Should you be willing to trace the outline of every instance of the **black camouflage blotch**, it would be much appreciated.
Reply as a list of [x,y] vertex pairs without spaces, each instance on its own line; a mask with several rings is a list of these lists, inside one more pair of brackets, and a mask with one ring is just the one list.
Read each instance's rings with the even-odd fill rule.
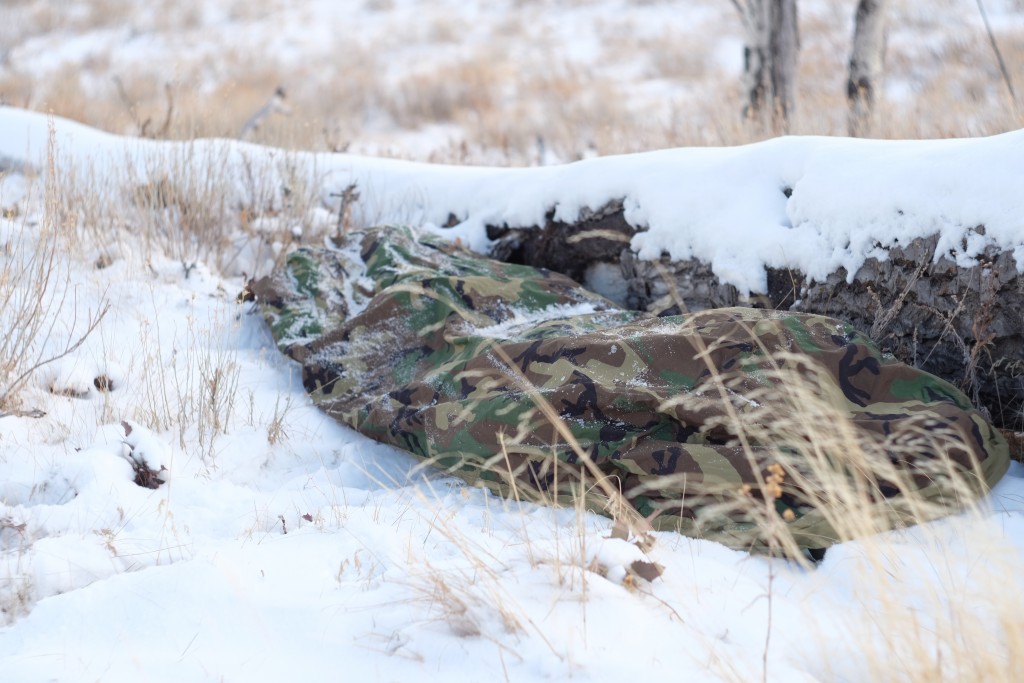
[[668,475],[676,472],[677,464],[682,454],[682,449],[675,447],[670,447],[663,450],[653,451],[652,457],[659,467],[652,468],[651,473],[657,475]]
[[857,345],[850,344],[838,365],[838,379],[840,387],[845,397],[854,404],[863,407],[867,407],[867,401],[871,399],[871,395],[868,391],[855,387],[852,380],[863,371],[867,371],[877,376],[881,373],[878,360],[871,356],[867,356],[859,361],[853,362],[854,357],[859,353],[860,349]]

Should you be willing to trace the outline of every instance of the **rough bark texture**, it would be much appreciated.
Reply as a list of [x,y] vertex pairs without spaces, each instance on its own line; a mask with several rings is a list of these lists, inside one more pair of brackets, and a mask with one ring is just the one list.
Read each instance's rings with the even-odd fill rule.
[[774,129],[785,130],[793,110],[797,60],[799,45],[796,0],[735,0],[734,4],[740,12],[746,35],[746,44],[744,48],[744,84],[748,102],[743,113],[747,118],[771,124]]
[[546,223],[541,231],[489,226],[488,238],[496,241],[490,255],[500,260],[530,265],[562,273],[585,285],[622,305],[630,305],[624,296],[625,288],[622,275],[610,283],[606,277],[596,282],[595,273],[599,270],[606,271],[615,269],[601,269],[602,265],[619,267],[623,251],[628,251],[629,240],[637,230],[626,222],[621,201],[615,201],[595,211],[584,211],[577,224],[569,224],[554,220],[554,211],[548,212]]
[[[821,282],[810,283],[801,272],[768,269],[768,293],[747,297],[719,281],[708,264],[696,260],[674,261],[664,256],[659,262],[640,260],[628,249],[628,238],[638,231],[624,219],[621,202],[613,202],[569,225],[549,218],[544,226],[491,228],[490,236],[498,241],[493,256],[563,272],[632,308],[652,311],[662,315],[735,305],[747,305],[824,314],[851,322],[899,359],[955,383],[989,413],[996,426],[1024,431],[1024,275],[1019,274],[1011,252],[987,253],[972,267],[959,267],[945,255],[936,254],[937,238],[918,239],[890,250],[888,260],[868,259],[851,279],[843,268]],[[621,282],[587,282],[587,275],[598,265],[618,267]]]
[[859,0],[855,18],[855,26],[848,74],[847,95],[850,107],[848,122],[849,135],[854,136],[865,136],[869,134],[872,126],[876,92],[881,83],[884,65],[886,0]]
[[1011,252],[985,254],[975,267],[959,267],[945,255],[936,255],[937,238],[915,239],[909,245],[891,249],[887,261],[867,260],[848,285],[845,271],[831,274],[826,282],[807,286],[796,309],[842,316],[870,335],[900,359],[958,384],[976,403],[988,409],[994,421],[1008,428],[1021,429],[1024,388],[1024,280],[1018,272]]

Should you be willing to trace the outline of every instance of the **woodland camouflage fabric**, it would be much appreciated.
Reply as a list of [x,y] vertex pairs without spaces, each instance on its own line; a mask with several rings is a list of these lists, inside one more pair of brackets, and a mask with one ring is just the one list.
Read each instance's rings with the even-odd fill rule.
[[[280,349],[302,364],[304,385],[316,404],[334,418],[376,440],[392,444],[474,484],[554,503],[579,495],[580,473],[597,508],[603,497],[593,484],[598,473],[655,525],[745,548],[763,548],[766,542],[752,510],[775,510],[802,548],[823,548],[839,539],[825,476],[814,461],[869,483],[862,493],[892,526],[934,515],[899,503],[909,489],[944,511],[987,490],[1009,467],[1006,443],[952,385],[887,357],[848,324],[826,317],[742,308],[720,309],[664,318],[622,309],[557,273],[485,259],[438,237],[395,226],[350,233],[332,246],[299,249],[271,277],[250,283],[245,294],[256,298]],[[815,434],[850,434],[821,446]],[[792,387],[813,386],[813,401]]]

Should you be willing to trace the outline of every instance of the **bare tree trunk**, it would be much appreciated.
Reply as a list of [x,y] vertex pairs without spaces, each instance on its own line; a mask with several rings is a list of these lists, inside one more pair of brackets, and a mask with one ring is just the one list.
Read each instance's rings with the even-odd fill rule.
[[859,0],[855,18],[855,25],[848,77],[847,94],[850,107],[848,119],[848,130],[850,135],[856,137],[869,135],[874,119],[876,92],[882,77],[884,65],[886,0]]
[[731,0],[743,19],[746,35],[746,44],[744,50],[744,84],[748,101],[744,109],[744,116],[776,131],[788,132],[789,120],[795,109],[795,82],[799,42],[796,0]]

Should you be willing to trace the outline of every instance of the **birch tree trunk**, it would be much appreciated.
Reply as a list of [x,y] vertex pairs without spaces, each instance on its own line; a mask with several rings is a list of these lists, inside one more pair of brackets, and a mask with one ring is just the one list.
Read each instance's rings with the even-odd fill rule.
[[744,85],[747,96],[744,116],[778,132],[786,132],[795,107],[795,82],[799,43],[796,0],[732,0],[744,24],[746,39],[744,51]]
[[849,135],[856,137],[869,136],[873,123],[877,89],[880,85],[884,68],[886,0],[860,0],[856,11],[853,44],[849,65],[847,93],[849,103],[848,128]]

